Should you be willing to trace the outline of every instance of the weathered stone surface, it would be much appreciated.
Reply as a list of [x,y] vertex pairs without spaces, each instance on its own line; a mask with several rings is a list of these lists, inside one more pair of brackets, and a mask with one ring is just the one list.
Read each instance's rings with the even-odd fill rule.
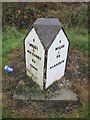
[[64,88],[65,89],[61,89],[59,92],[59,95],[53,97],[49,100],[62,100],[67,101],[68,100],[73,101],[77,101],[78,99],[77,98],[77,94],[75,93],[71,90]]

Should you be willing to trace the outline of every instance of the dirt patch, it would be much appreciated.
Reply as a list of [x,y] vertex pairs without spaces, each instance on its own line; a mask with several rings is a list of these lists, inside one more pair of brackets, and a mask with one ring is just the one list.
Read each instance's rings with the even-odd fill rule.
[[[65,75],[60,81],[57,81],[53,84],[45,91],[41,91],[38,85],[33,82],[32,79],[27,76],[26,77],[25,71],[24,52],[24,50],[22,49],[16,49],[11,56],[8,62],[8,65],[14,67],[14,72],[10,74],[3,70],[3,94],[3,106],[4,106],[11,111],[13,117],[36,118],[37,118],[58,117],[58,112],[63,114],[68,112],[68,114],[72,114],[76,111],[73,111],[74,107],[76,109],[80,108],[81,104],[86,104],[88,101],[88,72],[87,57],[82,53],[76,50],[72,49],[69,50],[68,60],[67,63]],[[58,94],[58,90],[59,90],[63,87],[64,89],[64,87],[72,89],[73,91],[77,93],[79,100],[80,101],[76,104],[77,103],[68,102],[68,103],[57,101],[48,101],[49,97],[50,98]],[[37,99],[39,99],[36,101],[32,100],[32,98]],[[47,101],[42,101],[46,99],[47,99]]]

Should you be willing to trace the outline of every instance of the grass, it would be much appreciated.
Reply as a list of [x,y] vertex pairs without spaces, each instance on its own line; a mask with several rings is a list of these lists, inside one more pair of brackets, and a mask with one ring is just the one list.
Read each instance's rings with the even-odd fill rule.
[[77,28],[79,29],[75,28],[70,28],[72,29],[67,29],[66,32],[70,41],[70,43],[71,47],[79,50],[85,53],[86,55],[88,52],[88,29],[84,28]]
[[3,31],[2,36],[2,56],[3,62],[7,61],[9,59],[10,55],[13,51],[14,49],[23,47],[23,41],[25,34],[24,35],[23,31],[20,31],[18,30],[14,27],[8,27]]
[[3,106],[2,111],[2,118],[11,118],[11,114],[10,111],[6,110]]
[[0,120],[2,117],[2,111],[1,102],[0,105]]

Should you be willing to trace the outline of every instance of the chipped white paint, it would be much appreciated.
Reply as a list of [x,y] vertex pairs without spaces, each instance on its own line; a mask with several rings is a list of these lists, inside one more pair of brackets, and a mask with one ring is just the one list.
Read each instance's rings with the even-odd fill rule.
[[[50,47],[48,51],[47,62],[47,77],[46,84],[46,88],[49,86],[55,81],[59,79],[64,75],[65,71],[66,62],[67,58],[68,47],[69,43],[62,29],[61,29],[59,33],[57,35],[55,39]],[[60,48],[61,46],[61,50]]]
[[34,28],[32,28],[32,29],[29,33],[25,40],[25,51],[26,65],[26,74],[31,77],[32,77],[33,80],[39,85],[42,90],[43,88],[43,84],[44,70],[44,57],[45,51],[42,44],[41,43],[41,42],[38,37],[36,33]]

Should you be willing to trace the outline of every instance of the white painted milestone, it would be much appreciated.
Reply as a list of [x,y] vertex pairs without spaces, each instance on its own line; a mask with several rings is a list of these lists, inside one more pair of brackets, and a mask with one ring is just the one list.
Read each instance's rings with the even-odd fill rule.
[[38,37],[36,33],[34,28],[32,28],[25,40],[25,51],[26,65],[26,74],[32,78],[37,84],[38,82],[38,84],[42,90],[43,88],[43,76],[44,72],[43,74],[44,70],[43,72],[44,64],[44,53],[45,51],[41,43],[41,42]]
[[57,18],[38,18],[34,23],[30,31],[26,37],[25,40],[25,55],[26,69],[26,73],[30,78],[31,76],[32,80],[38,84],[42,90],[48,88],[53,82],[58,80],[64,75],[65,71],[67,58],[69,42],[67,37],[61,25],[61,24]]
[[55,39],[50,47],[48,51],[48,55],[47,58],[48,58],[47,63],[47,77],[46,84],[46,88],[49,86],[55,81],[59,79],[64,75],[65,71],[66,62],[67,58],[68,48],[69,43],[66,36],[65,35],[62,29],[61,29],[57,35]]

